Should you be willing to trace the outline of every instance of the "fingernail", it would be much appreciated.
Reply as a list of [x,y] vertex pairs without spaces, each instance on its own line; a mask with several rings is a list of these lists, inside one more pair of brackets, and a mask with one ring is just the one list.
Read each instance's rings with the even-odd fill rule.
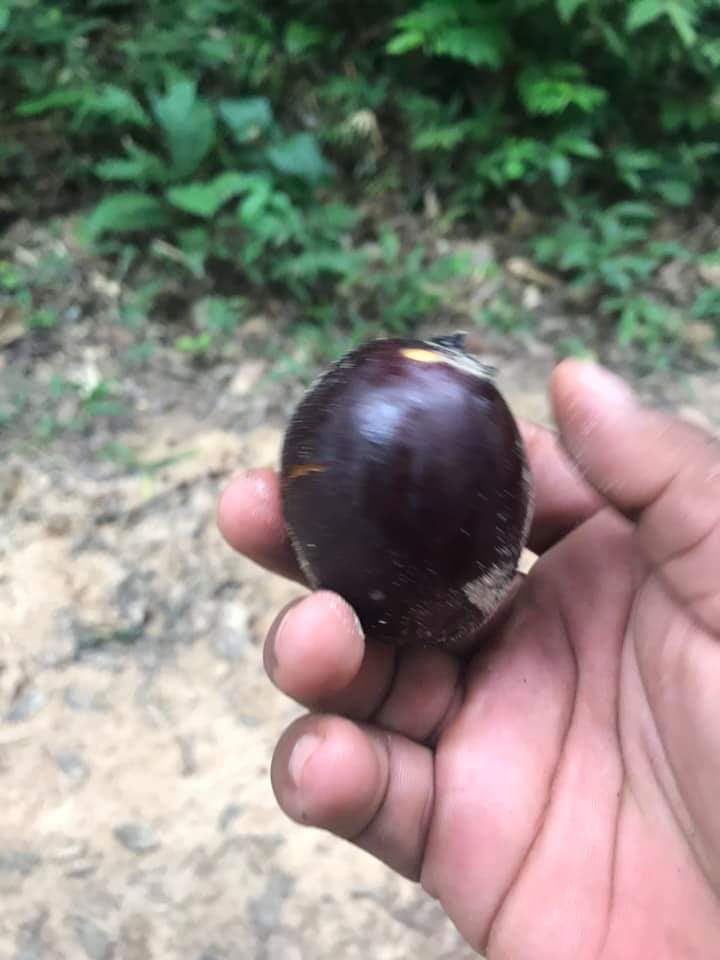
[[292,609],[300,603],[303,598],[299,597],[289,603],[278,615],[269,629],[264,648],[264,660],[266,669],[270,676],[274,676],[278,666],[279,662],[277,654],[277,645],[278,639],[284,628],[287,622],[288,615]]
[[296,788],[300,788],[303,771],[308,761],[321,743],[321,738],[314,734],[304,734],[297,741],[292,750],[288,763],[288,773]]
[[638,401],[635,392],[625,381],[605,368],[591,361],[584,361],[579,364],[579,379],[584,389],[602,398],[605,403],[615,406],[636,406]]
[[290,612],[300,603],[306,598],[303,597],[297,597],[289,602],[283,611],[282,609],[268,631],[267,640],[265,641],[266,663],[270,670],[270,675],[277,668],[278,662],[278,642],[287,627]]

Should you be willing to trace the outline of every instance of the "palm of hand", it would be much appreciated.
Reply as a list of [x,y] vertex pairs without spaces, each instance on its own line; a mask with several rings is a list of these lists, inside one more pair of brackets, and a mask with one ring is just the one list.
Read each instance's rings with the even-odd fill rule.
[[[284,733],[273,757],[273,785],[281,807],[295,820],[332,831],[378,856],[396,871],[424,883],[472,945],[494,960],[712,960],[720,943],[720,650],[720,450],[708,436],[639,407],[619,383],[595,368],[566,364],[554,381],[554,402],[564,448],[548,433],[524,427],[538,503],[530,544],[541,556],[520,587],[498,633],[469,660],[439,649],[400,653],[365,640],[349,607],[332,594],[318,591],[281,615],[266,642],[265,665],[275,685],[312,711]],[[277,477],[262,470],[231,483],[220,504],[219,525],[230,544],[270,570],[300,579],[282,524]],[[570,464],[565,450],[581,465],[590,486]]]
[[421,872],[423,883],[444,905],[469,942],[496,957],[572,960],[625,957],[706,957],[720,935],[717,868],[720,831],[716,797],[707,796],[703,770],[720,755],[720,731],[716,716],[705,715],[720,684],[720,656],[715,639],[699,627],[637,556],[630,526],[604,513],[588,521],[538,562],[519,593],[513,614],[490,660],[481,653],[469,667],[463,704],[436,747],[436,800]]

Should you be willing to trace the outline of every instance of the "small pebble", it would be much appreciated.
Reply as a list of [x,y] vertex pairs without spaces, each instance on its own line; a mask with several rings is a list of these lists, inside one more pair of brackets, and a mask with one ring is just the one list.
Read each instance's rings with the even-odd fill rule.
[[113,945],[108,935],[91,918],[81,918],[76,923],[76,936],[86,955],[92,960],[110,960],[113,954]]
[[41,857],[37,854],[31,851],[15,850],[7,850],[5,851],[0,851],[0,872],[17,873],[27,877],[41,862]]
[[34,687],[26,687],[15,700],[6,717],[7,721],[13,723],[21,722],[29,719],[36,715],[48,703],[48,695],[43,691]]
[[107,710],[109,705],[105,696],[100,692],[88,690],[73,684],[69,686],[65,689],[64,696],[65,703],[73,709],[80,711],[93,711],[102,712]]
[[152,851],[160,845],[153,828],[144,821],[135,821],[118,825],[113,832],[116,840],[132,852],[140,854]]
[[80,755],[72,751],[58,751],[53,754],[53,758],[58,766],[74,784],[80,785],[88,779],[91,770]]

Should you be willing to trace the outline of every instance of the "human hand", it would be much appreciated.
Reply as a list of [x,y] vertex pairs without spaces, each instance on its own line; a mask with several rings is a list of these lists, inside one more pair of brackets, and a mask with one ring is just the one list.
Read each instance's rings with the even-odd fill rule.
[[[365,641],[350,607],[333,594],[320,590],[282,612],[264,646],[266,669],[277,687],[311,710],[283,733],[273,757],[272,780],[278,802],[289,817],[348,839],[422,885],[439,902],[470,944],[493,960],[709,960],[720,955],[720,444],[699,430],[640,405],[623,383],[594,365],[565,360],[552,375],[551,392],[559,434],[523,425],[536,494],[536,514],[529,545],[540,557],[524,579],[496,636],[462,659],[442,649],[397,650]],[[233,482],[220,498],[219,527],[231,545],[271,571],[302,581],[283,529],[276,475],[258,470]]]

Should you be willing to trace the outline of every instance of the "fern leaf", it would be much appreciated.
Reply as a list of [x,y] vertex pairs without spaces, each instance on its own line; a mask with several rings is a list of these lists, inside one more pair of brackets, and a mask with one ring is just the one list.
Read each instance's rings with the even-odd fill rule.
[[585,112],[590,112],[605,101],[607,94],[603,89],[584,81],[584,70],[578,65],[570,63],[558,63],[544,69],[539,67],[528,67],[520,73],[517,82],[518,93],[528,112],[537,115],[548,115],[561,113],[573,104]]
[[496,25],[489,24],[484,27],[471,28],[464,26],[445,29],[437,37],[432,45],[433,52],[467,62],[475,66],[486,66],[492,69],[497,69],[502,65],[507,38],[505,31]]

